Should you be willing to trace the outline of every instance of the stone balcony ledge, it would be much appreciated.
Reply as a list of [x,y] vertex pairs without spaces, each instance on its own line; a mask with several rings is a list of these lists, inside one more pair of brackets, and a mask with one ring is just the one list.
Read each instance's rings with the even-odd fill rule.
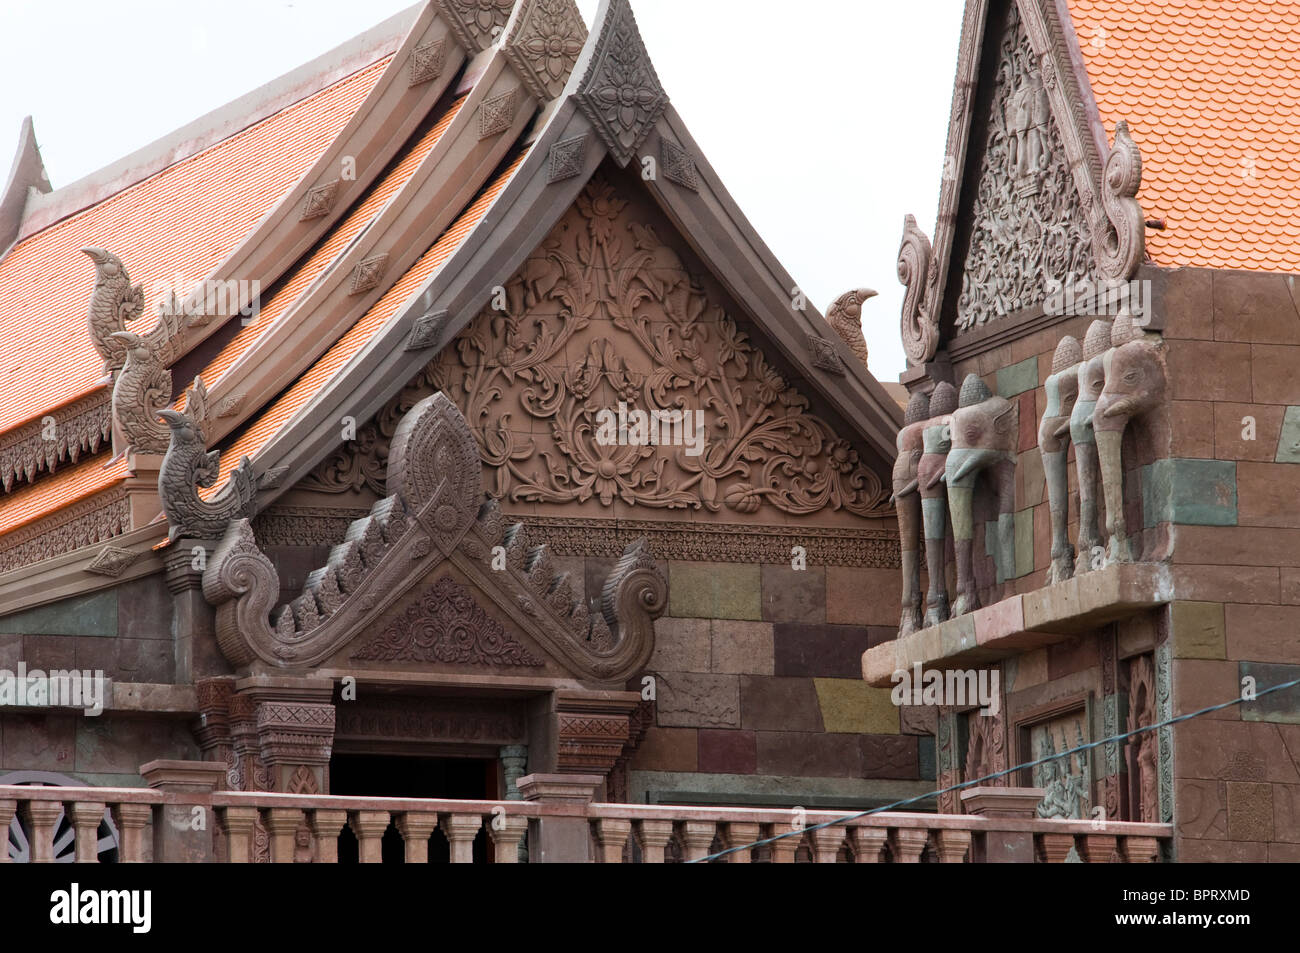
[[1139,610],[1165,605],[1173,599],[1173,578],[1169,566],[1162,564],[1131,564],[1110,566],[1039,590],[1012,596],[993,605],[866,650],[862,658],[863,678],[873,687],[892,687],[895,671],[912,669],[918,661],[925,669],[967,668],[994,662],[1061,641]]

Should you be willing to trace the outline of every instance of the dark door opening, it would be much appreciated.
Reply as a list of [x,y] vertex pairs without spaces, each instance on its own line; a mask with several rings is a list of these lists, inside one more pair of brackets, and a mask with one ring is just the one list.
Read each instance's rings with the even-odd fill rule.
[[[374,755],[336,754],[330,761],[330,794],[337,795],[379,797],[440,798],[475,800],[492,800],[497,798],[497,762],[488,759]],[[404,863],[404,846],[401,836],[391,822],[383,838],[383,863]],[[357,863],[359,858],[357,840],[348,827],[339,838],[339,863]],[[429,862],[449,862],[449,844],[441,831],[435,831],[429,842]],[[490,862],[486,832],[480,829],[473,846],[474,863]]]

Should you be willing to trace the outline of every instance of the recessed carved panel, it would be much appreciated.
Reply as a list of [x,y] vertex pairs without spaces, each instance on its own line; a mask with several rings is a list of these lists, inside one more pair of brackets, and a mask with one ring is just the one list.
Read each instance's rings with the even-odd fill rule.
[[1062,139],[1051,113],[1045,79],[1013,2],[1000,45],[983,159],[975,183],[975,195],[970,214],[970,239],[965,253],[961,296],[957,303],[957,328],[963,331],[1044,301],[1048,279],[1070,285],[1093,276],[1093,247],[1088,215],[1081,203]]
[[501,623],[487,614],[467,590],[445,574],[401,614],[351,656],[352,660],[375,661],[402,661],[470,665],[540,667],[545,663],[506,632]]

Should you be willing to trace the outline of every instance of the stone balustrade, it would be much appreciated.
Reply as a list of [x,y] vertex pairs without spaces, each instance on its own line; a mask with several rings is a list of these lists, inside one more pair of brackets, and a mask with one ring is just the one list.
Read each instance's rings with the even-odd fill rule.
[[[176,818],[189,818],[189,835],[197,835],[202,851],[187,846],[189,860],[221,862],[338,863],[340,837],[349,830],[362,863],[380,862],[385,834],[399,836],[407,863],[427,863],[431,838],[444,838],[451,863],[473,863],[477,838],[481,857],[497,863],[516,863],[520,842],[527,834],[533,862],[691,862],[732,847],[743,848],[721,858],[728,862],[912,863],[923,862],[1154,862],[1161,859],[1161,844],[1172,837],[1171,825],[899,812],[867,816],[820,829],[808,829],[842,816],[834,812],[595,803],[559,789],[558,782],[532,786],[543,795],[526,801],[467,801],[157,789],[0,786],[0,822],[6,830],[17,817],[34,862],[98,862],[104,847],[101,825],[111,823],[117,862],[138,863],[176,855],[166,839],[178,837]],[[55,857],[56,834],[73,830],[76,851]],[[8,851],[0,851],[0,863],[9,862]],[[755,841],[781,838],[753,848]]]

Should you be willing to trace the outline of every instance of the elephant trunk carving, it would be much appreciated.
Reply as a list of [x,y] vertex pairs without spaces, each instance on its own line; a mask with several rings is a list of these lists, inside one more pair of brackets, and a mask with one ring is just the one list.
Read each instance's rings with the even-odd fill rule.
[[944,621],[950,616],[946,577],[947,541],[950,535],[946,479],[946,461],[952,445],[951,428],[952,414],[957,405],[957,392],[950,383],[940,382],[935,388],[929,402],[930,417],[923,430],[923,452],[917,466],[918,488],[922,511],[928,581],[927,608],[924,623],[927,627]]
[[[1111,330],[1111,348],[1104,356],[1105,383],[1098,397],[1093,417],[1106,510],[1107,564],[1132,562],[1134,556],[1128,536],[1123,501],[1123,474],[1122,445],[1124,433],[1133,421],[1152,419],[1164,403],[1166,380],[1163,340],[1157,335],[1146,335],[1126,313],[1117,317]],[[1162,429],[1158,426],[1149,430],[1149,436],[1157,433]]]
[[1094,412],[1105,381],[1105,355],[1110,343],[1110,322],[1099,320],[1092,322],[1085,336],[1082,359],[1078,367],[1078,396],[1070,419],[1070,436],[1075,448],[1079,493],[1080,520],[1077,544],[1077,557],[1074,570],[1077,576],[1100,566],[1099,558],[1101,537],[1098,527],[1098,499],[1099,465],[1097,444],[1094,429]]
[[996,500],[997,538],[994,554],[999,584],[1014,575],[1014,489],[1019,431],[1019,404],[992,394],[978,375],[970,374],[963,383],[958,408],[951,419],[952,448],[948,455],[945,467],[957,565],[957,597],[951,614],[958,617],[979,607],[973,561],[974,523],[974,495],[977,479],[986,473]]
[[900,637],[921,628],[920,546],[922,500],[919,492],[917,470],[923,451],[923,436],[930,414],[930,398],[925,392],[912,395],[905,413],[905,423],[897,438],[898,455],[893,470],[893,500],[896,509],[900,535],[901,560],[903,569],[902,608],[899,629]]
[[1068,537],[1068,454],[1070,442],[1070,422],[1078,395],[1078,366],[1082,357],[1081,345],[1073,336],[1066,336],[1059,343],[1054,356],[1051,374],[1045,382],[1046,405],[1039,429],[1039,444],[1049,502],[1051,529],[1051,561],[1048,572],[1048,584],[1069,580],[1073,574],[1075,551]]

